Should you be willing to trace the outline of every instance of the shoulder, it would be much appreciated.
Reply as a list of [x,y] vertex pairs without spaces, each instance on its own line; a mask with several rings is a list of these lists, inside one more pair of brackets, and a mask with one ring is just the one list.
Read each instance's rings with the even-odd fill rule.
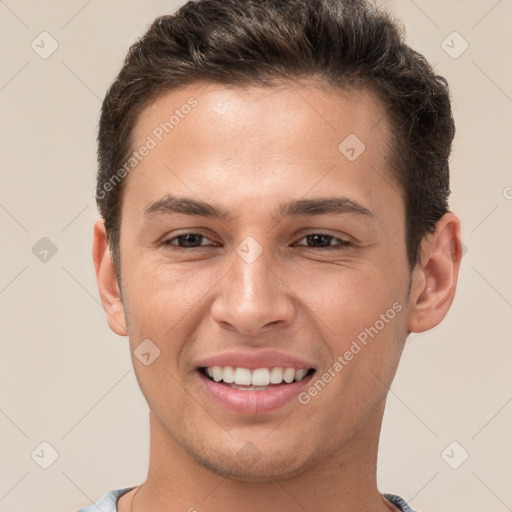
[[119,498],[123,495],[127,493],[135,487],[129,487],[110,491],[104,495],[94,504],[84,508],[80,508],[77,512],[97,512],[99,508],[103,512],[117,512],[117,502]]
[[392,494],[383,494],[384,497],[394,505],[402,512],[418,512],[409,505],[404,499],[399,496]]

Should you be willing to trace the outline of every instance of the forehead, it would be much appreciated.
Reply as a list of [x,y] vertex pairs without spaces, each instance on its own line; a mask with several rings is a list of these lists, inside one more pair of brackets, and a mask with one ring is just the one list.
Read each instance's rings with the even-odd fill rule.
[[[389,138],[388,120],[384,106],[374,92],[360,88],[335,89],[321,82],[288,82],[270,87],[256,86],[230,86],[208,83],[197,83],[162,93],[141,113],[134,129],[134,142],[136,147],[150,133],[165,145],[172,138],[178,137],[185,124],[195,124],[193,132],[187,131],[188,139],[199,139],[203,143],[215,145],[221,142],[239,142],[256,137],[267,142],[271,141],[276,129],[285,128],[288,141],[292,144],[295,138],[306,137],[324,138],[329,131],[335,141],[349,130],[361,139],[369,142],[377,138]],[[285,140],[279,137],[267,149],[267,153],[277,148],[281,156]],[[300,155],[303,149],[309,152],[314,148],[295,146],[289,156]],[[185,123],[186,118],[193,120]]]
[[273,87],[248,86],[240,87],[197,83],[163,93],[141,113],[134,130],[133,149],[152,146],[127,179],[133,182],[137,193],[149,201],[157,194],[179,188],[190,196],[195,190],[218,197],[220,189],[224,198],[234,197],[235,185],[238,199],[256,194],[276,194],[301,195],[314,188],[316,193],[330,193],[335,185],[347,188],[357,195],[366,195],[370,201],[382,192],[382,184],[397,188],[389,172],[390,132],[385,109],[375,94],[366,90],[338,90],[316,83],[287,83]]

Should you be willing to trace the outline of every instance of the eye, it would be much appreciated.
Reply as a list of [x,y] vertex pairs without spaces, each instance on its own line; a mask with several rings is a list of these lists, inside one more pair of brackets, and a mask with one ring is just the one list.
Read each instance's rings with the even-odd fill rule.
[[209,245],[201,243],[201,239],[209,240],[204,234],[197,232],[188,232],[173,237],[169,239],[162,241],[163,246],[171,246],[174,250],[174,248],[181,249],[192,249],[198,247]]
[[[307,240],[306,246],[309,248],[323,250],[342,250],[352,245],[349,241],[344,239],[335,237],[329,234],[328,233],[317,233],[311,233],[304,236],[301,240]],[[163,241],[162,240],[162,245],[178,250],[183,249],[183,250],[192,249],[208,246],[209,244],[201,242],[209,239],[207,236],[199,232],[186,232]],[[339,243],[332,244],[332,240]],[[296,244],[300,245],[304,246],[304,244]]]
[[[323,250],[342,250],[350,246],[352,244],[347,240],[338,238],[326,233],[311,233],[304,236],[301,240],[305,239],[315,245],[316,247],[308,245],[308,247]],[[331,241],[337,241],[337,244],[331,245]],[[302,243],[297,245],[303,245]]]

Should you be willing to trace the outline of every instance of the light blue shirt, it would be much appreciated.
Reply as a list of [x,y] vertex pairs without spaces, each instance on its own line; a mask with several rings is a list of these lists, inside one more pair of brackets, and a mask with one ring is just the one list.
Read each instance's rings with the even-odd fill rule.
[[[134,487],[113,490],[104,495],[97,503],[87,507],[79,509],[77,512],[117,512],[117,502],[120,497],[133,489]],[[418,512],[411,508],[404,499],[396,495],[390,494],[382,494],[385,498],[397,507],[403,512]]]

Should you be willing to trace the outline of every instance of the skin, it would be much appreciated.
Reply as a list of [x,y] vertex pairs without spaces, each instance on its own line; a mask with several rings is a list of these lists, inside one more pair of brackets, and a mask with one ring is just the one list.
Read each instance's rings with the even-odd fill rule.
[[[443,320],[453,300],[461,255],[459,219],[450,212],[439,220],[436,231],[423,239],[420,264],[411,270],[406,257],[404,196],[386,167],[391,134],[383,106],[372,93],[360,91],[337,92],[316,82],[296,83],[270,88],[195,84],[165,93],[144,110],[135,128],[134,148],[138,148],[161,122],[193,96],[199,103],[129,174],[124,185],[120,244],[122,296],[108,248],[102,219],[95,224],[93,255],[100,295],[112,331],[129,338],[135,374],[150,409],[150,460],[147,481],[118,500],[119,511],[245,510],[250,511],[377,511],[396,510],[376,489],[377,448],[386,398],[408,333],[429,330]],[[349,349],[353,340],[398,302],[403,308],[307,405],[294,400],[271,412],[242,415],[212,403],[204,392],[195,365],[199,359],[227,351],[272,348],[314,363],[318,377]],[[292,199],[346,197],[370,210],[372,216],[353,213],[276,218],[272,214],[280,204]],[[231,216],[222,220],[194,215],[163,213],[145,217],[145,208],[169,194],[204,201],[226,210]],[[365,143],[365,151],[351,163],[337,147],[351,132]],[[149,366],[142,365],[132,351],[146,338],[160,348],[160,356]],[[195,230],[203,233],[189,249],[175,250],[161,242]],[[262,248],[261,256],[249,264],[235,250],[250,235]],[[333,236],[326,242],[340,250],[322,251],[322,243],[305,237],[320,232]],[[250,441],[257,459],[250,465],[237,455]],[[338,238],[350,241],[350,246],[339,246]]]

